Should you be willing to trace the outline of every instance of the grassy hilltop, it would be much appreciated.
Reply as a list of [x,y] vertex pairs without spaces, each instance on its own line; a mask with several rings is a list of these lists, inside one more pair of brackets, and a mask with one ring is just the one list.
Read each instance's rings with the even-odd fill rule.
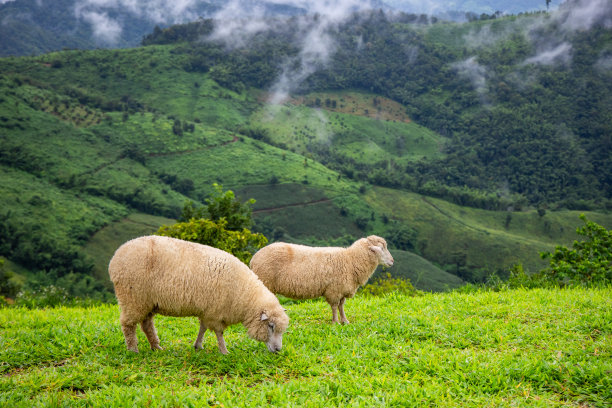
[[42,310],[0,309],[0,405],[7,406],[228,406],[455,406],[606,407],[612,400],[612,325],[612,290],[608,289],[516,290],[496,292],[428,294],[415,297],[396,296],[351,298],[347,303],[348,326],[331,326],[329,306],[321,300],[288,305],[291,322],[280,353],[271,355],[264,346],[248,338],[242,326],[234,326],[225,333],[229,355],[220,355],[210,332],[205,337],[204,351],[194,352],[192,345],[197,333],[196,318],[157,317],[156,323],[164,351],[150,352],[143,334],[139,332],[140,354],[127,353],[118,321],[119,309],[115,304],[89,308],[58,308]]

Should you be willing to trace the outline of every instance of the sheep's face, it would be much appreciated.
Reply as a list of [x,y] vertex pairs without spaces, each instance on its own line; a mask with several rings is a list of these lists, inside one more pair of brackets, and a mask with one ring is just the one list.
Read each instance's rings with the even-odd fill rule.
[[378,258],[378,262],[383,265],[389,267],[393,265],[394,261],[393,257],[388,250],[386,241],[383,238],[373,235],[367,238],[370,250],[375,253]]
[[262,311],[259,316],[248,329],[249,336],[259,341],[265,342],[269,351],[274,353],[281,350],[282,346],[282,337],[288,326],[289,322],[288,317],[283,308],[275,308],[275,310]]

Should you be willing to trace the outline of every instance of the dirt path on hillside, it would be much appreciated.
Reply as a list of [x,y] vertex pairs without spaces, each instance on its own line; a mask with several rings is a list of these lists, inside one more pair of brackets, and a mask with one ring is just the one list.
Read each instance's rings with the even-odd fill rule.
[[314,201],[302,203],[297,203],[289,204],[281,206],[265,208],[251,211],[253,214],[262,213],[274,212],[275,211],[293,207],[298,207],[303,206],[314,205],[323,203],[327,203],[333,201],[330,199],[320,199]]

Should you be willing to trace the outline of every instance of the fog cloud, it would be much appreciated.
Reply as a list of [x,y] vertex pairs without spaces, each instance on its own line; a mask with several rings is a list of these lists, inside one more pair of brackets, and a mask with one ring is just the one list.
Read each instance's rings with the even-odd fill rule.
[[572,45],[566,42],[564,42],[554,47],[549,47],[540,51],[538,54],[525,60],[523,64],[536,64],[547,65],[566,64],[570,62],[571,58]]
[[178,23],[193,20],[198,17],[194,7],[199,0],[176,0],[172,1],[160,0],[77,0],[74,6],[74,10],[76,17],[85,21],[91,25],[94,37],[111,45],[118,41],[123,28],[120,20],[110,16],[124,13],[138,18],[142,18],[157,24],[167,24]]
[[121,25],[116,21],[108,17],[107,13],[103,13],[91,11],[84,11],[80,17],[91,25],[94,37],[100,41],[109,44],[115,44],[119,40],[122,30]]
[[588,30],[597,24],[601,24],[606,28],[612,28],[612,2],[609,0],[571,0],[566,2],[553,14],[553,18],[560,23],[563,29],[570,31]]
[[469,80],[481,99],[481,102],[486,103],[487,79],[487,71],[486,67],[481,65],[476,61],[476,57],[474,56],[463,61],[455,63],[452,66],[457,72],[459,76]]
[[[303,83],[305,79],[318,70],[325,67],[336,48],[334,34],[338,26],[345,22],[354,12],[373,8],[370,0],[315,0],[311,1],[301,0],[269,0],[267,4],[283,5],[304,11],[304,15],[291,20],[292,30],[296,33],[295,37],[299,39],[299,51],[297,56],[288,59],[282,66],[282,73],[271,89],[270,103],[279,103],[285,100],[289,94]],[[286,23],[273,20],[264,20],[265,10],[261,7],[254,6],[243,0],[231,0],[225,7],[213,16],[217,22],[215,29],[210,38],[223,42],[230,48],[244,46],[254,34],[264,31],[286,29]]]

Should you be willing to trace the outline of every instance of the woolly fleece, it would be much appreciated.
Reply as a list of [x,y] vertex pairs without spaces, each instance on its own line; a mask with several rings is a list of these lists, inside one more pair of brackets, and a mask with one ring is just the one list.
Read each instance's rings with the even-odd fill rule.
[[243,323],[250,337],[266,343],[270,351],[275,352],[282,347],[282,335],[287,329],[289,319],[278,300],[246,265],[230,254],[215,248],[173,238],[158,236],[145,236],[126,242],[115,253],[109,264],[109,272],[121,310],[120,320],[127,348],[137,353],[136,325],[140,324],[153,350],[161,349],[153,321],[154,314],[174,316],[195,316],[199,318],[200,328],[194,347],[201,350],[204,332],[208,329],[216,333],[220,352],[226,355],[227,351],[222,333],[228,325]]
[[393,258],[387,249],[387,243],[383,238],[373,235],[358,240],[348,248],[334,247],[313,247],[279,242],[264,247],[253,256],[250,265],[252,269],[272,292],[294,299],[308,299],[324,296],[332,308],[333,324],[338,322],[337,312],[339,308],[342,323],[349,323],[344,313],[344,303],[346,298],[354,296],[357,289],[366,283],[379,264],[389,266],[393,265]]

